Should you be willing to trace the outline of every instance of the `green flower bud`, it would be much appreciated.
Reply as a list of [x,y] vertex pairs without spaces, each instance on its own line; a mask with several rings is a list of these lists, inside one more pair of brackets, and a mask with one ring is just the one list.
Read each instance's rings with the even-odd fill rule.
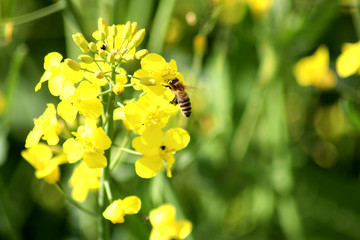
[[103,32],[99,32],[99,37],[102,42],[105,42],[106,37],[107,37],[105,33]]
[[105,74],[104,73],[100,71],[101,72],[97,72],[96,74],[96,78],[101,79],[105,77]]
[[107,51],[103,50],[99,50],[99,56],[104,59],[107,57],[108,53]]
[[103,18],[99,18],[98,21],[98,28],[99,32],[100,32],[104,33],[105,37],[105,39],[108,35],[108,27],[106,23]]
[[136,42],[135,43],[135,47],[139,46],[143,40],[145,35],[145,29],[142,29],[140,30],[136,33],[132,39],[132,41]]
[[79,71],[81,68],[80,64],[71,59],[67,58],[64,62],[73,70],[75,71]]
[[134,56],[129,54],[128,54],[124,56],[123,55],[123,59],[127,60],[125,61],[130,61],[134,60]]
[[135,48],[136,42],[132,41],[127,44],[126,48],[130,50],[130,48],[131,50],[134,46]]
[[114,39],[117,34],[117,29],[116,25],[113,24],[110,28],[110,34]]
[[88,45],[88,43],[84,37],[81,33],[76,33],[78,34],[73,34],[72,37],[75,43],[79,46],[82,51],[82,52],[86,53],[89,52]]
[[113,53],[109,53],[107,56],[107,62],[112,63],[116,62],[115,61],[115,54]]
[[78,56],[78,60],[82,61],[80,62],[88,63],[88,64],[92,63],[94,59],[92,59],[94,58],[88,55],[83,54],[83,55]]
[[131,31],[131,22],[129,21],[125,24],[122,34],[123,39],[128,39],[130,37]]
[[133,22],[131,26],[131,35],[129,36],[133,37],[137,31],[137,26],[138,26],[137,22]]
[[97,47],[95,43],[94,42],[90,42],[88,45],[88,47],[91,51],[95,53],[96,51],[97,53]]
[[146,55],[148,54],[148,50],[146,49],[142,49],[138,51],[135,53],[135,58],[140,60],[142,58]]

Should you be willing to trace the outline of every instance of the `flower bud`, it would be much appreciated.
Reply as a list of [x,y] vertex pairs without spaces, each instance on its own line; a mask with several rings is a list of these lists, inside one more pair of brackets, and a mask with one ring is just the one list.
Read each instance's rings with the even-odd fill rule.
[[99,18],[98,21],[98,28],[99,32],[101,32],[105,35],[105,39],[108,35],[108,27],[106,23],[103,18]]
[[135,47],[136,43],[137,42],[132,41],[128,43],[126,47],[126,48],[130,50]]
[[80,64],[71,59],[67,58],[64,62],[73,70],[75,71],[79,71],[81,68]]
[[148,54],[148,50],[146,49],[142,49],[138,51],[135,53],[135,58],[140,60],[142,58],[146,55]]
[[139,46],[143,40],[145,35],[145,29],[142,29],[140,30],[136,33],[132,39],[132,41],[136,42],[135,43],[135,47]]
[[73,34],[72,37],[75,43],[79,46],[82,51],[82,52],[86,53],[89,52],[88,47],[88,43],[84,37],[81,33],[76,33],[78,34]]
[[96,74],[96,78],[101,79],[105,77],[105,74],[104,73],[100,71],[101,72],[97,72]]
[[114,23],[110,28],[110,34],[114,39],[116,37],[117,33],[117,27]]
[[107,57],[108,53],[107,51],[103,50],[99,50],[99,56],[104,59]]
[[134,56],[135,55],[127,54],[123,56],[123,59],[127,61],[131,61],[134,60]]
[[106,36],[104,32],[99,32],[99,39],[103,42],[105,42]]
[[131,32],[130,37],[133,37],[137,31],[138,24],[136,23],[138,22],[133,22],[131,26]]
[[207,40],[205,36],[201,34],[199,34],[194,37],[193,44],[195,54],[199,56],[203,56],[205,53],[207,46]]
[[87,63],[89,64],[93,62],[94,59],[92,59],[94,58],[88,55],[83,54],[83,55],[78,56],[78,60],[82,62]]
[[94,42],[90,42],[88,45],[88,47],[91,51],[95,53],[96,51],[97,53],[97,47],[95,43]]
[[107,56],[107,62],[112,63],[116,62],[115,61],[115,54],[113,53],[109,53]]
[[131,33],[131,24],[129,20],[125,25],[123,30],[122,35],[123,39],[128,39],[130,37]]
[[125,89],[123,85],[124,84],[118,83],[116,83],[113,87],[113,89],[112,89],[115,94],[117,95],[121,94],[124,90]]

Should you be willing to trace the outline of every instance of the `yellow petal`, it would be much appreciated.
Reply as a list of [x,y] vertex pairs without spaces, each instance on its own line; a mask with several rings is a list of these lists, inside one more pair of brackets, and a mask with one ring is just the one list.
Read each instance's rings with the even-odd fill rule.
[[124,198],[122,202],[123,206],[121,207],[124,209],[124,213],[127,214],[134,214],[138,213],[141,208],[141,200],[136,196],[129,196],[125,198]]
[[354,74],[359,70],[360,66],[360,55],[359,57],[360,51],[360,41],[359,43],[353,44],[347,44],[342,53],[338,58],[336,61],[336,66],[339,76],[344,78]]
[[147,127],[146,128],[142,134],[141,136],[141,140],[143,143],[143,144],[149,148],[158,147],[160,147],[163,141],[163,133],[161,128],[156,125],[152,125]]
[[103,168],[107,166],[107,160],[105,156],[97,152],[84,152],[83,157],[84,160],[87,165],[90,169],[97,168]]
[[65,81],[63,76],[61,75],[57,75],[48,81],[48,86],[50,93],[54,96],[59,96],[63,90],[64,88],[64,83]]
[[132,102],[128,104],[127,104],[124,109],[124,113],[127,120],[135,124],[139,124],[144,122],[145,120],[147,115],[147,111],[146,110],[143,106],[136,102]]
[[73,163],[81,159],[83,155],[83,150],[81,146],[74,138],[69,138],[71,139],[66,140],[63,145],[63,150],[67,155],[69,163]]
[[103,217],[106,219],[110,220],[113,223],[123,223],[124,221],[124,217],[125,213],[123,211],[121,207],[122,201],[121,199],[115,201],[108,206],[103,213]]
[[187,131],[181,128],[174,128],[170,129],[166,132],[165,137],[164,143],[167,149],[170,150],[177,151],[182,149],[186,147],[190,141],[190,136]]
[[165,65],[167,64],[165,60],[162,56],[159,55],[154,53],[149,53],[151,54],[147,54],[141,61],[141,68],[144,70],[148,71],[161,72]]
[[94,119],[100,117],[101,114],[103,109],[102,106],[101,101],[97,98],[93,98],[95,99],[84,100],[80,101],[79,106],[79,113],[80,113],[85,116],[85,117]]
[[58,104],[57,109],[58,115],[62,117],[66,122],[71,123],[74,121],[77,115],[78,109],[74,106],[73,105],[71,100],[63,100]]
[[138,176],[144,178],[151,178],[157,175],[157,173],[161,171],[163,163],[162,159],[158,156],[149,157],[145,156],[136,161],[135,165],[135,169]]
[[96,129],[93,135],[92,142],[93,144],[96,148],[104,150],[110,148],[111,144],[112,143],[110,138],[105,134],[104,130],[100,127]]

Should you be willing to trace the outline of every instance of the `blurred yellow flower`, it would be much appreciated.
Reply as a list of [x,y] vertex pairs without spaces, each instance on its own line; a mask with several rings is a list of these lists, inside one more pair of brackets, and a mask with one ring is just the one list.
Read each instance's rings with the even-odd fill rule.
[[88,168],[88,167],[84,161],[83,161],[75,167],[72,175],[69,181],[69,185],[73,188],[72,191],[72,196],[76,201],[81,202],[85,201],[90,190],[95,190],[99,189],[100,185],[100,178],[102,170],[100,168],[98,169],[92,169]]
[[175,161],[173,154],[187,146],[190,140],[190,136],[186,130],[179,128],[173,128],[168,130],[165,134],[165,138],[163,138],[163,133],[160,127],[153,125],[155,126],[150,126],[145,129],[142,135],[133,139],[132,144],[133,148],[137,151],[143,154],[143,157],[137,160],[135,164],[135,168],[137,175],[143,178],[151,178],[155,176],[162,170],[163,160],[166,162],[167,170],[167,176],[172,177],[171,168]]
[[273,4],[273,0],[246,0],[251,10],[255,16],[260,16],[267,12],[272,8]]
[[44,178],[47,182],[52,183],[58,181],[60,177],[60,173],[59,166],[60,164],[67,163],[67,158],[65,154],[61,152],[57,156],[53,157],[53,153],[50,147],[44,143],[40,143],[33,146],[21,152],[22,157],[32,165],[36,170],[34,175],[38,178]]
[[47,104],[47,108],[44,112],[38,119],[34,119],[34,126],[33,130],[31,130],[26,139],[25,147],[28,148],[37,145],[39,142],[41,137],[45,140],[46,140],[49,145],[56,145],[59,141],[59,137],[57,136],[61,133],[61,129],[56,116],[56,112],[55,108],[53,104]]
[[149,217],[153,228],[150,235],[150,240],[163,240],[180,239],[184,239],[191,233],[192,229],[192,223],[187,220],[176,220],[176,208],[169,204],[164,204],[159,207],[151,211]]
[[141,200],[136,196],[129,196],[123,199],[119,199],[112,202],[106,209],[103,213],[103,217],[109,220],[113,223],[123,223],[124,221],[124,216],[126,215],[133,214],[137,214],[141,208]]
[[303,86],[307,86],[311,85],[318,88],[325,90],[332,89],[336,85],[337,81],[336,75],[329,67],[329,52],[326,46],[320,46],[312,56],[305,57],[296,63],[293,69],[293,72],[299,84]]
[[0,116],[5,112],[6,106],[6,100],[2,92],[0,90]]
[[336,63],[337,73],[338,73],[340,77],[345,78],[349,76],[360,72],[360,41],[356,43],[345,43],[342,48],[342,52],[340,56],[337,59]]
[[96,120],[86,118],[84,126],[80,126],[77,131],[72,133],[77,139],[70,138],[64,142],[63,147],[65,152],[68,156],[69,163],[73,163],[83,158],[85,162],[89,168],[103,168],[107,166],[107,159],[103,154],[106,149],[110,148],[111,144],[111,139],[107,136],[102,128],[96,126]]

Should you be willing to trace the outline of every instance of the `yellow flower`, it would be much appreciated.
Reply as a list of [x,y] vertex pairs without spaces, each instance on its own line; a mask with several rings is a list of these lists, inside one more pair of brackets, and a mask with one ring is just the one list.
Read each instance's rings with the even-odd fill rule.
[[336,65],[337,71],[340,77],[345,78],[349,76],[360,72],[360,41],[356,43],[345,43],[343,46],[341,55],[337,58]]
[[58,143],[59,139],[58,135],[61,131],[60,126],[57,120],[55,108],[53,104],[47,104],[47,108],[44,112],[38,119],[34,119],[34,125],[35,125],[33,129],[28,135],[26,139],[25,147],[27,148],[32,147],[38,144],[40,140],[41,136],[44,140],[46,140],[49,145],[55,145]]
[[180,239],[184,239],[191,233],[192,229],[192,223],[187,220],[176,220],[176,208],[169,204],[164,204],[159,207],[155,209],[150,212],[150,221],[153,227],[150,236],[150,240],[163,240]]
[[64,153],[60,152],[57,156],[53,157],[53,153],[50,147],[44,143],[40,143],[33,146],[21,152],[22,157],[32,165],[36,170],[35,175],[38,179],[43,178],[49,183],[53,183],[59,180],[60,176],[60,172],[59,167],[60,164],[67,163],[67,159]]
[[36,87],[35,86],[35,91],[37,91],[41,88],[41,84],[46,81],[48,81],[48,85],[50,93],[55,96],[59,96],[62,98],[63,90],[74,88],[74,84],[81,80],[82,76],[82,72],[72,70],[67,64],[61,61],[63,57],[60,53],[52,52],[45,56],[44,67],[45,71]]
[[135,168],[137,175],[143,178],[151,178],[157,175],[162,169],[163,161],[167,164],[167,176],[170,177],[172,176],[171,169],[172,165],[175,163],[175,159],[173,155],[177,151],[181,150],[187,146],[190,140],[190,136],[186,130],[179,128],[173,128],[168,130],[165,134],[165,138],[163,138],[163,133],[160,127],[156,126],[150,126],[145,129],[142,135],[133,139],[132,144],[133,148],[137,151],[143,154],[143,157],[137,160],[135,164]]
[[72,197],[77,201],[82,202],[86,200],[89,191],[91,190],[95,190],[99,189],[100,185],[100,178],[102,170],[100,169],[89,169],[85,162],[83,161],[75,167],[72,175],[69,181],[69,185],[73,188],[72,193]]
[[[137,70],[134,74],[134,78],[131,79],[131,83],[135,83],[134,88],[136,90],[142,90],[146,92],[151,92],[157,95],[162,95],[166,91],[171,92],[169,88],[164,87],[170,79],[177,78],[184,84],[184,79],[181,73],[178,72],[177,67],[176,61],[172,59],[168,64],[165,59],[161,56],[154,53],[150,53],[141,59],[141,69]],[[144,78],[149,79],[147,78],[153,79],[156,84],[154,85],[150,85],[136,84],[143,81],[139,80]]]
[[88,118],[92,118],[93,119],[98,118],[101,114],[103,109],[101,102],[97,97],[100,92],[100,87],[96,84],[92,84],[87,81],[82,81],[76,89],[73,94],[68,97],[68,98],[63,100],[58,104],[57,109],[58,114],[66,121],[70,123],[74,121],[76,117],[78,112],[84,116]]
[[120,199],[116,200],[109,205],[103,213],[103,217],[109,220],[113,223],[123,223],[124,221],[124,216],[126,215],[133,214],[137,214],[141,208],[141,200],[136,196],[129,196],[123,199],[124,200]]
[[250,8],[254,15],[257,16],[257,17],[262,15],[267,12],[272,8],[273,4],[273,0],[245,0],[247,1]]
[[131,102],[125,106],[123,110],[124,114],[124,123],[127,128],[133,131],[137,134],[141,134],[147,126],[157,125],[161,128],[165,127],[167,123],[170,116],[174,114],[178,111],[178,107],[173,105],[169,103],[174,96],[170,96],[167,98],[162,98],[150,93],[144,95],[139,98],[138,102]]
[[97,127],[95,120],[91,119],[85,119],[85,126],[80,126],[77,131],[72,133],[77,139],[71,138],[65,141],[63,145],[64,151],[68,157],[69,163],[73,163],[83,158],[85,162],[89,168],[103,168],[107,166],[107,159],[103,154],[106,149],[110,148],[111,144],[111,139],[106,135],[104,131],[101,127]]
[[[125,62],[133,59],[136,51],[136,47],[141,43],[144,37],[145,33],[145,29],[137,30],[137,22],[130,23],[129,21],[124,25],[120,25],[106,26],[106,24],[101,24],[101,29],[96,31],[91,35],[98,41],[96,44],[98,49],[102,49],[110,53],[114,54],[115,59],[118,58]],[[111,34],[104,34],[105,30],[107,32],[111,32]]]
[[337,80],[335,73],[329,68],[329,53],[327,47],[321,45],[312,56],[305,57],[296,64],[293,69],[294,74],[299,84],[303,86],[307,86],[311,85],[318,88],[325,90],[333,88],[336,84]]

